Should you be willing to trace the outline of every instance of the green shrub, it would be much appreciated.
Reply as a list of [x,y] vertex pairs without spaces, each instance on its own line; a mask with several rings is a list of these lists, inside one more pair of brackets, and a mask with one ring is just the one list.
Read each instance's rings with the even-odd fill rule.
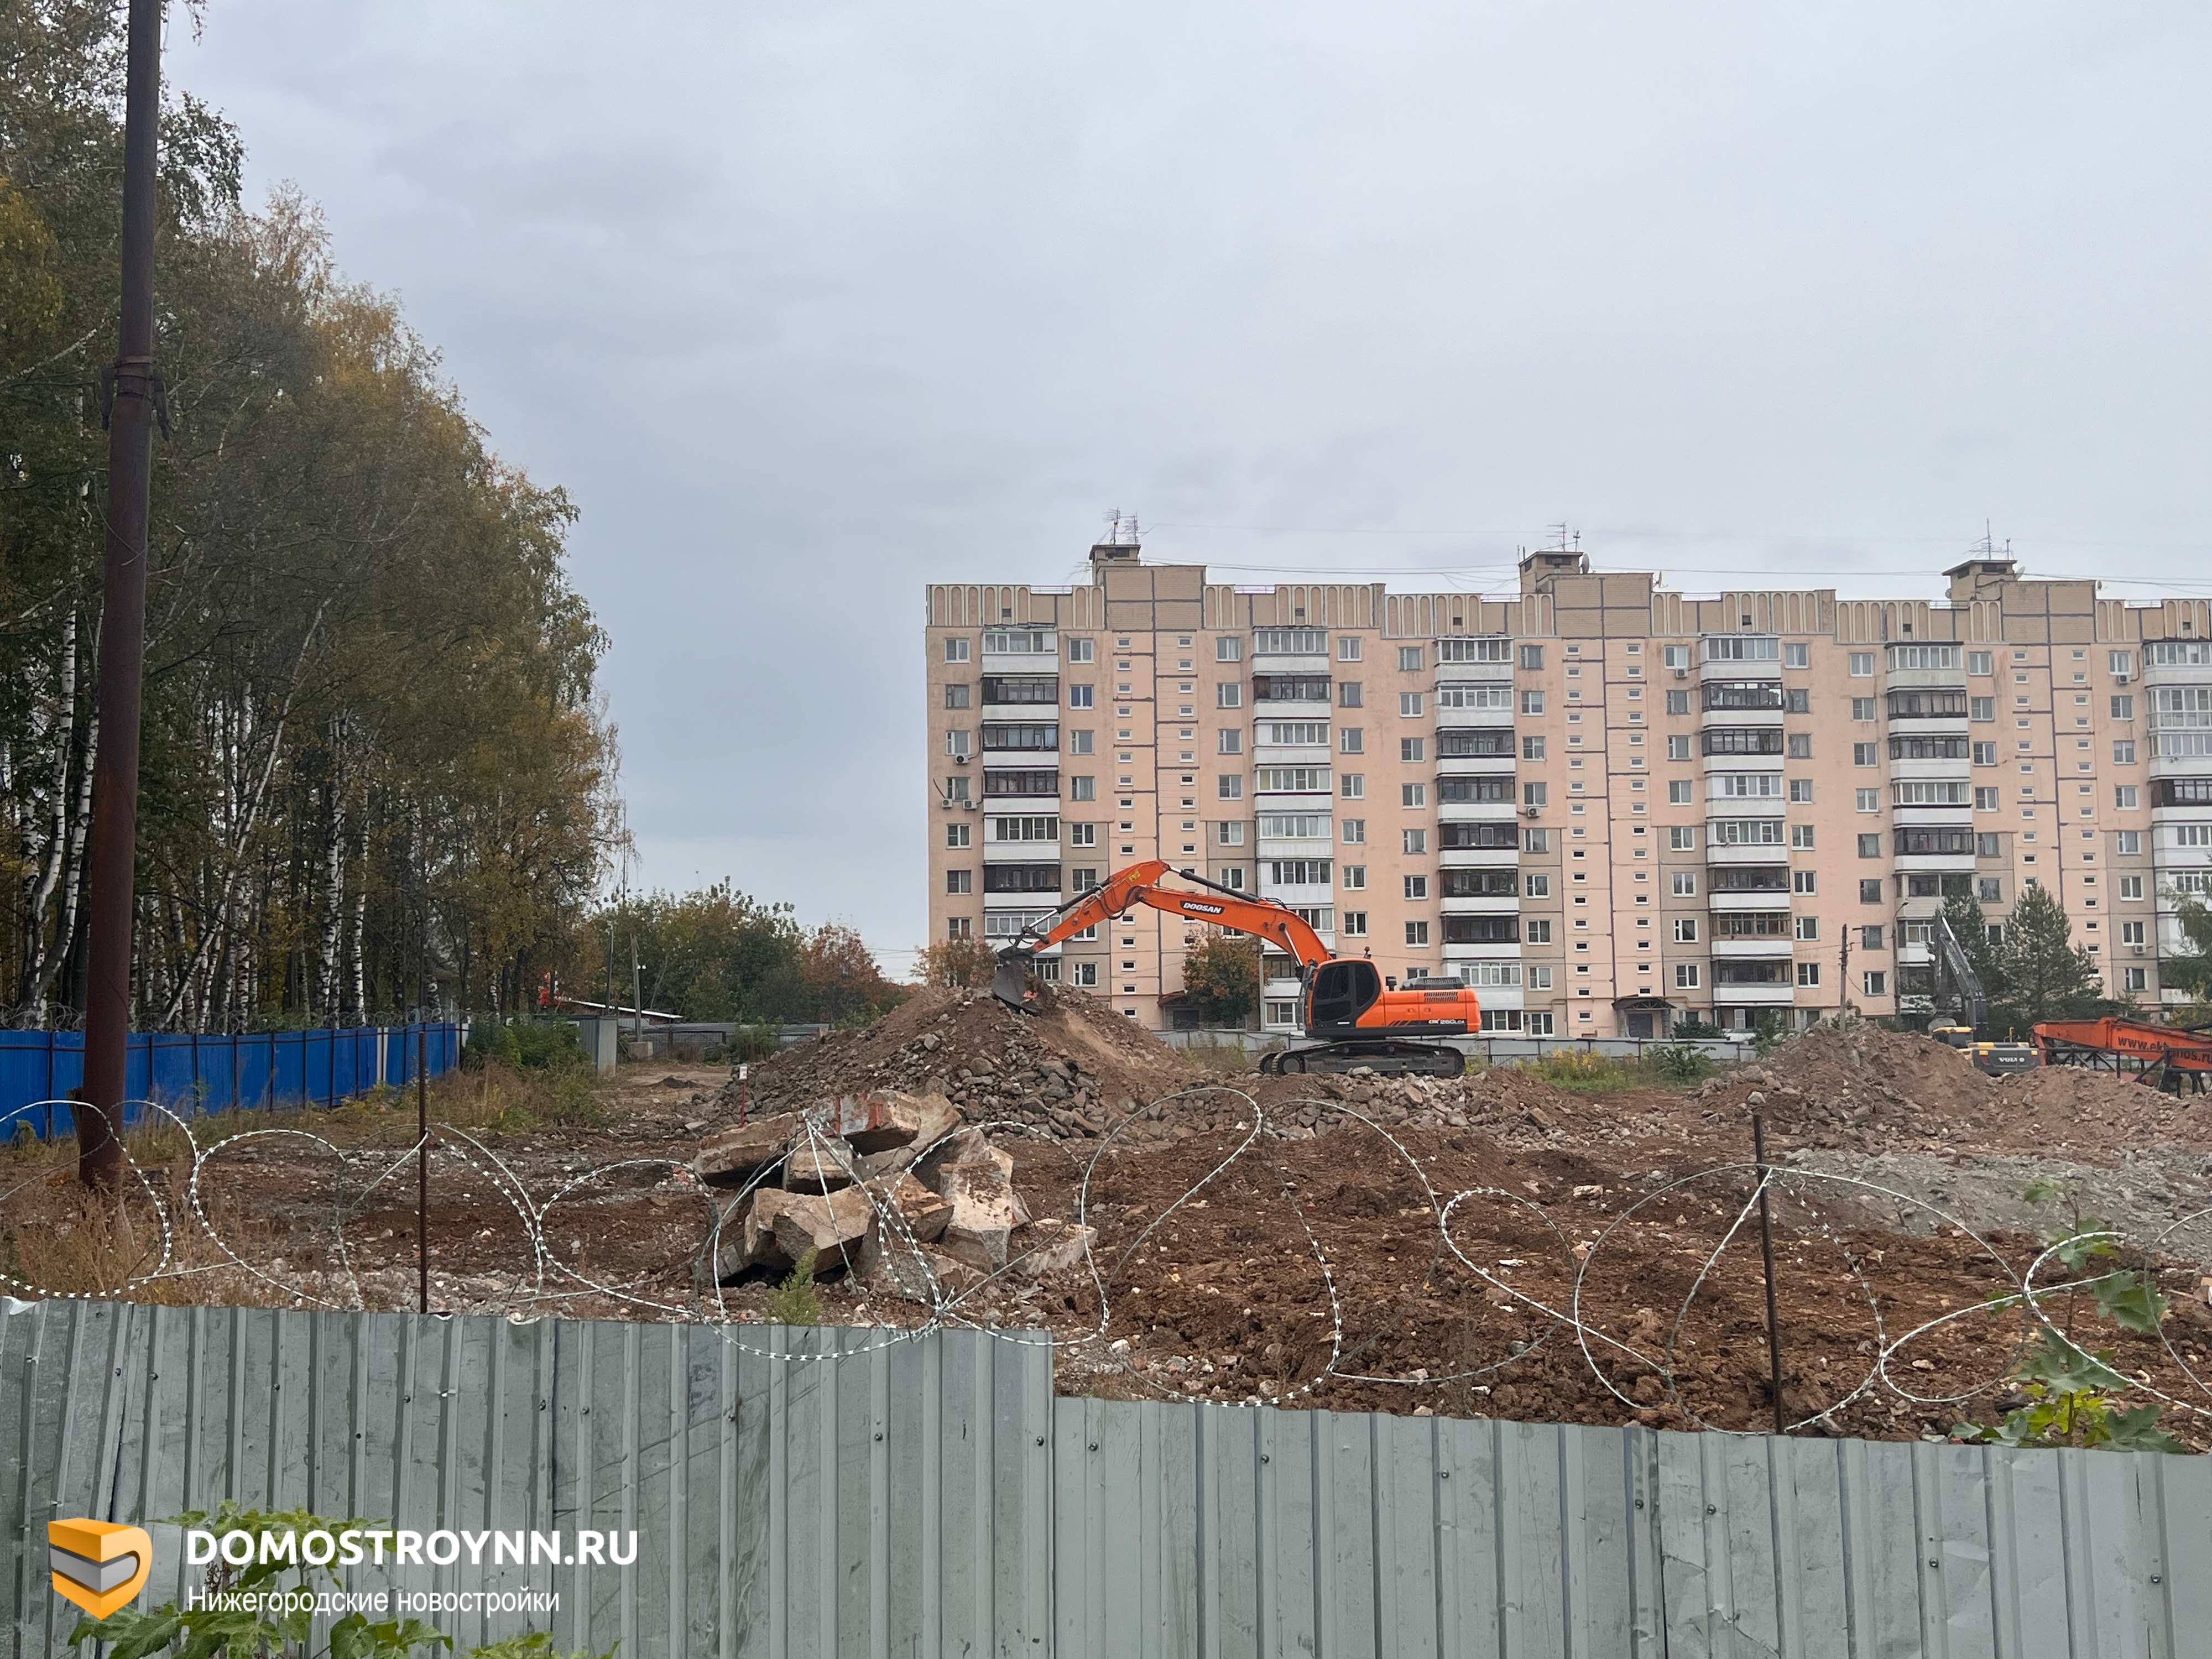
[[568,1021],[522,1019],[512,1021],[483,1020],[471,1024],[464,1056],[465,1064],[480,1068],[487,1060],[495,1060],[525,1070],[560,1070],[588,1065],[579,1028]]
[[823,1307],[813,1279],[818,1261],[818,1251],[810,1248],[799,1258],[788,1277],[769,1296],[769,1312],[772,1322],[787,1325],[814,1325],[822,1322]]
[[1678,1083],[1693,1083],[1711,1076],[1716,1068],[1711,1057],[1692,1042],[1680,1041],[1654,1045],[1644,1051],[1644,1057],[1652,1069],[1667,1080]]
[[780,1051],[779,1028],[766,1024],[741,1024],[733,1029],[726,1048],[726,1057],[734,1062],[755,1062],[769,1059]]

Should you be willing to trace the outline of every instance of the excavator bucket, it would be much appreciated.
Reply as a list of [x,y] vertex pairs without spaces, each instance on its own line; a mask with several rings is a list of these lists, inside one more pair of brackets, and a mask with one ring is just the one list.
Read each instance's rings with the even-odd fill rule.
[[1029,1012],[1034,1007],[1035,988],[1030,965],[1030,954],[1018,949],[1010,949],[1000,954],[992,988],[994,995],[1001,1001],[1018,1010]]

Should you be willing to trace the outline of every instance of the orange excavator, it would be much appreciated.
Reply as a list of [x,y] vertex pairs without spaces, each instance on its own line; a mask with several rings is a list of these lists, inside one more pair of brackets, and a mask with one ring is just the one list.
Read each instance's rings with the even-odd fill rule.
[[2168,1092],[2203,1092],[2212,1082],[2212,1033],[2120,1017],[2109,1016],[2093,1019],[2045,1021],[2032,1028],[2045,1065],[2069,1065],[2127,1076]]
[[[1032,1009],[1036,995],[1033,961],[1036,953],[1092,927],[1120,918],[1140,904],[1186,920],[1260,937],[1289,954],[1302,971],[1298,1014],[1308,1045],[1261,1057],[1262,1073],[1341,1072],[1364,1066],[1385,1074],[1461,1075],[1466,1061],[1459,1048],[1435,1040],[1480,1030],[1480,1012],[1475,993],[1455,977],[1413,979],[1403,988],[1385,981],[1371,959],[1335,957],[1311,926],[1290,906],[1218,885],[1158,860],[1145,860],[1114,872],[1103,884],[1045,915],[1000,953],[994,993],[1016,1009]],[[1171,874],[1190,886],[1162,885]]]

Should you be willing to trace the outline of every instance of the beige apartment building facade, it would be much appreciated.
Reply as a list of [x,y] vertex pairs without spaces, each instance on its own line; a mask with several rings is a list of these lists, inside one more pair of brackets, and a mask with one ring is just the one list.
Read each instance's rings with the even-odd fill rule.
[[[1840,599],[1829,589],[1680,594],[1644,572],[1597,572],[1577,549],[1526,555],[1514,594],[1395,593],[1376,581],[1231,586],[1115,542],[1092,550],[1089,582],[1066,586],[939,583],[927,589],[931,936],[1008,943],[1025,925],[1122,866],[1147,858],[1299,908],[1339,955],[1370,955],[1395,978],[1458,975],[1477,988],[1486,1030],[1562,1036],[1659,1035],[1689,1016],[1740,1030],[1770,1011],[1798,1025],[1849,1007],[1869,1016],[1928,1012],[1936,981],[1928,924],[1952,892],[1971,892],[1997,922],[2031,881],[2057,895],[2114,994],[2158,1007],[2160,958],[2179,947],[2178,900],[2212,882],[2212,606],[2201,598],[2123,603],[2087,581],[2023,579],[2008,556],[1975,556],[1946,572],[1946,599]],[[1048,951],[1040,968],[1157,1030],[1192,1023],[1179,994],[1188,924],[1143,910]],[[1290,1030],[1297,983],[1291,963],[1265,957],[1264,1025]]]

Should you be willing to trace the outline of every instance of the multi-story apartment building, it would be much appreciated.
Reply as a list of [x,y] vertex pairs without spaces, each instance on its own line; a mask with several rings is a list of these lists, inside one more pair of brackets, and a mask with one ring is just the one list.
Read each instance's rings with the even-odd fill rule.
[[[1120,866],[1150,857],[1297,907],[1340,954],[1370,954],[1392,975],[1461,975],[1478,988],[1486,1029],[1554,1035],[1656,1035],[1688,1015],[1742,1027],[1769,1009],[1801,1025],[1847,1005],[1869,1016],[1925,1011],[1934,986],[1929,921],[1953,892],[1972,893],[1996,921],[2033,882],[2059,896],[2114,994],[2158,1005],[2160,957],[2178,947],[2177,899],[2212,881],[2212,606],[2203,598],[2122,603],[2087,581],[2023,579],[2008,556],[1974,556],[1948,570],[1947,599],[1840,599],[1832,589],[1674,593],[1646,572],[1599,572],[1575,549],[1526,555],[1514,594],[1395,593],[1376,581],[1246,586],[1209,582],[1203,566],[1146,563],[1133,544],[1096,547],[1087,585],[935,585],[927,593],[931,933],[999,942]],[[1144,911],[1060,946],[1042,967],[1156,1029],[1176,1024],[1186,924]],[[1288,961],[1265,958],[1264,1024],[1288,1030],[1297,983]]]

